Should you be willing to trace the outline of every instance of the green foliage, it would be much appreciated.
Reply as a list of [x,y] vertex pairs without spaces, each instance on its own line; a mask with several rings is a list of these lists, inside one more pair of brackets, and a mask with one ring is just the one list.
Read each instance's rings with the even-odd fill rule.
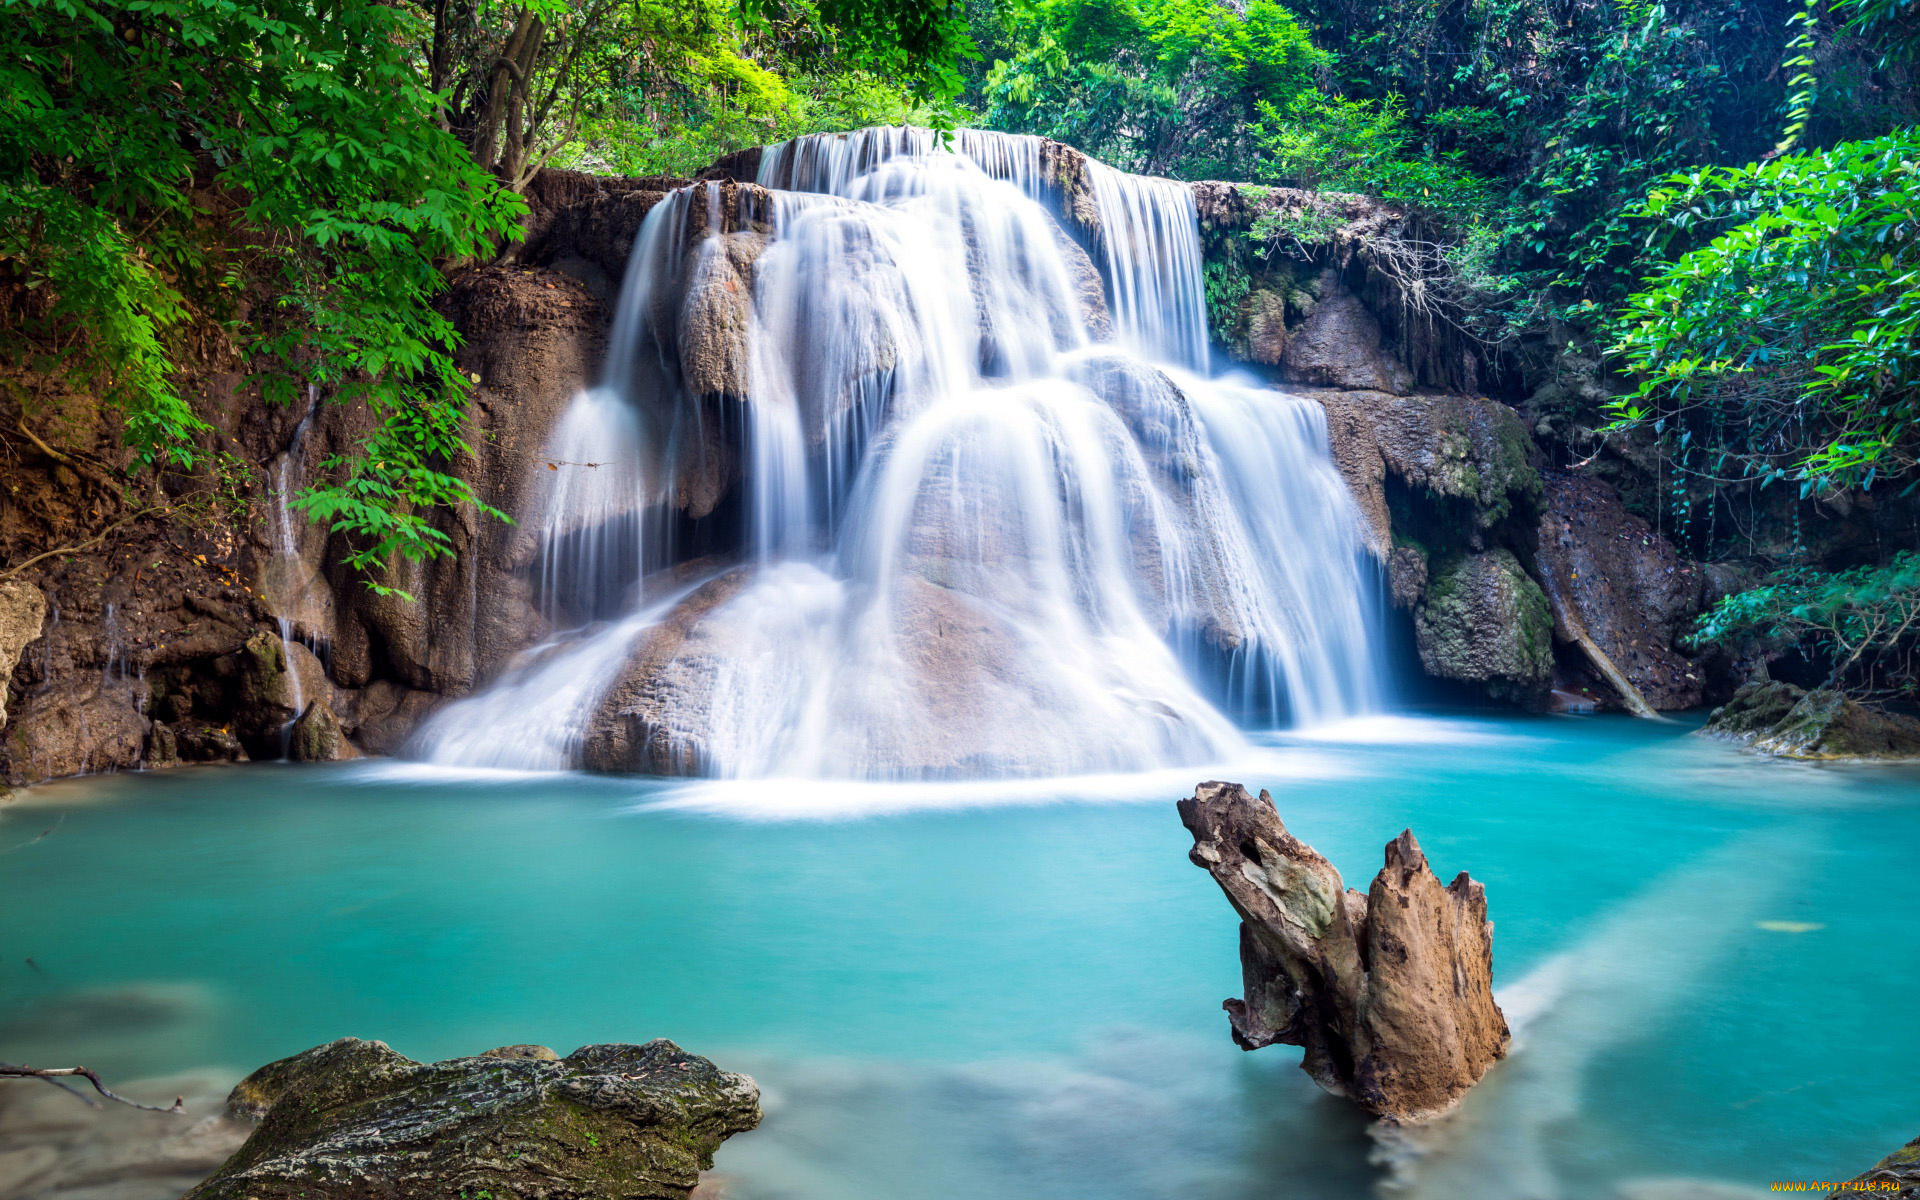
[[1725,231],[1667,265],[1627,302],[1616,348],[1643,379],[1636,391],[1613,406],[1621,424],[1671,425],[1682,444],[1702,441],[1711,474],[1803,479],[1803,489],[1842,484],[1870,485],[1880,476],[1903,473],[1915,465],[1920,399],[1920,130],[1734,167],[1712,168],[1675,177],[1651,195],[1643,210],[1666,221],[1672,235],[1688,239],[1701,229]]
[[[163,462],[186,470],[195,467],[199,457],[192,435],[207,428],[175,391],[170,380],[172,360],[163,342],[187,316],[187,304],[161,268],[144,256],[110,215],[62,190],[28,179],[0,179],[0,265],[27,295],[7,323],[30,365],[44,375],[63,375],[76,387],[91,390],[126,413],[127,435],[143,465]],[[15,105],[0,97],[10,124]]]
[[[289,1],[242,4],[224,0],[12,0],[0,42],[0,227],[13,280],[52,295],[23,332],[88,376],[106,379],[140,461],[195,465],[194,434],[206,428],[176,391],[177,334],[190,319],[225,324],[269,397],[283,399],[307,386],[372,409],[376,427],[334,482],[315,484],[297,502],[355,538],[354,564],[369,568],[395,554],[418,559],[446,552],[446,537],[429,523],[433,508],[478,502],[453,466],[466,449],[457,432],[467,384],[452,367],[453,329],[430,305],[444,285],[441,260],[492,251],[493,238],[511,232],[525,207],[499,189],[434,121],[435,101],[420,80],[408,48],[427,31],[411,10],[362,0],[317,7]],[[273,300],[241,322],[239,293],[254,290]]]
[[864,72],[846,71],[818,75],[772,76],[779,85],[748,98],[717,87],[690,95],[671,119],[647,120],[639,104],[623,113],[587,120],[578,139],[554,155],[553,166],[626,175],[662,175],[690,177],[729,153],[815,132],[831,132],[882,124],[951,125],[963,115],[960,110],[937,103],[915,101],[894,82]]
[[850,66],[877,75],[912,80],[914,95],[923,100],[947,100],[959,95],[964,84],[956,60],[977,55],[964,5],[950,0],[815,0],[818,26],[834,32],[842,60]]
[[[553,165],[590,171],[691,176],[727,153],[808,133],[905,122],[948,128],[965,114],[951,102],[960,89],[955,59],[973,52],[961,10],[907,3],[738,5],[732,0],[643,0],[636,10],[646,14],[640,44],[587,100],[571,140],[555,147]],[[744,8],[746,23],[729,20]]]
[[1496,0],[1434,12],[1429,6],[1367,4],[1357,0],[1299,0],[1298,7],[1337,56],[1334,84],[1349,101],[1372,100],[1397,117],[1407,161],[1423,161],[1485,181],[1499,196],[1491,208],[1468,187],[1454,213],[1480,208],[1489,265],[1514,295],[1511,319],[1530,323],[1545,314],[1584,327],[1628,294],[1644,270],[1643,228],[1632,208],[1659,178],[1706,163],[1756,156],[1778,140],[1773,117],[1782,99],[1779,69],[1788,35],[1785,22],[1800,0],[1677,0],[1565,5],[1542,0]]
[[1756,639],[1775,645],[1798,645],[1831,660],[1831,675],[1825,686],[1848,687],[1854,691],[1914,692],[1920,683],[1913,672],[1910,651],[1920,618],[1920,556],[1910,551],[1898,554],[1886,565],[1829,573],[1803,568],[1784,572],[1767,585],[1725,597],[1697,621],[1692,640],[1700,647],[1715,644],[1735,647]]
[[1249,178],[1250,130],[1261,102],[1284,107],[1313,86],[1314,73],[1328,63],[1291,12],[1272,0],[1249,0],[1243,11],[1208,0],[1010,0],[1000,8],[1015,54],[995,63],[986,79],[987,123],[992,127],[1052,136],[1124,168],[1186,178]]
[[1256,166],[1266,181],[1309,189],[1365,193],[1392,203],[1422,208],[1456,225],[1467,226],[1486,221],[1500,204],[1495,187],[1465,166],[1465,150],[1427,153],[1407,120],[1404,98],[1394,95],[1378,101],[1344,99],[1311,92],[1299,95],[1284,111],[1263,100],[1258,106],[1261,119],[1254,127],[1254,135],[1263,154]]
[[[814,122],[879,112],[874,70],[908,75],[930,97],[958,91],[953,59],[969,49],[962,9],[912,0],[793,0],[779,5],[718,0],[445,0],[431,7],[369,0],[0,0],[0,281],[8,358],[119,408],[138,462],[180,471],[209,469],[207,424],[180,393],[180,357],[187,341],[231,340],[271,401],[313,393],[368,409],[370,432],[294,502],[350,540],[350,563],[363,570],[450,553],[433,513],[455,505],[497,516],[464,481],[461,427],[469,382],[454,368],[455,330],[433,307],[449,265],[489,255],[516,232],[526,208],[513,194],[580,127],[681,92],[729,110]],[[755,59],[770,50],[851,70],[840,111],[823,99],[796,115],[787,83]]]

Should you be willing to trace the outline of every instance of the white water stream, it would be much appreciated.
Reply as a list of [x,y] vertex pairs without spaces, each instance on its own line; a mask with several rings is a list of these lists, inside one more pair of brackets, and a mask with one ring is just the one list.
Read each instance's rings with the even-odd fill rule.
[[[481,695],[445,710],[417,738],[415,752],[437,763],[537,768],[572,766],[604,694],[660,616],[644,582],[681,558],[672,502],[704,468],[717,435],[739,458],[738,557],[752,573],[727,601],[701,616],[697,686],[652,687],[656,736],[706,773],[727,777],[900,778],[1127,771],[1213,762],[1245,749],[1234,720],[1311,726],[1374,710],[1382,703],[1370,562],[1361,547],[1353,504],[1329,461],[1321,407],[1248,380],[1210,377],[1197,217],[1186,186],[1089,166],[1100,226],[1090,239],[1112,313],[1114,342],[1099,344],[1080,300],[1086,267],[1044,206],[1052,191],[1038,139],[964,130],[949,153],[924,130],[884,129],[797,139],[765,153],[760,180],[779,185],[760,234],[725,231],[717,185],[689,187],[653,208],[635,241],[601,386],[580,395],[553,434],[541,511],[540,604],[554,627],[581,623]],[[744,391],[719,411],[687,394],[677,373],[676,314],[746,280]]]

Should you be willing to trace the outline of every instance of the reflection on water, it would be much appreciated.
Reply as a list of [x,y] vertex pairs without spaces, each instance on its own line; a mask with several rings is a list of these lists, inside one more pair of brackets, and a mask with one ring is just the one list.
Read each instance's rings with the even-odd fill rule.
[[1373,1138],[1356,1112],[1313,1088],[1286,1047],[1245,1055],[1230,1046],[1218,1001],[1239,987],[1232,914],[1187,852],[1172,803],[1195,779],[1130,777],[984,787],[725,787],[549,774],[448,775],[382,764],[198,770],[57,784],[0,814],[0,1060],[85,1061],[124,1082],[215,1067],[229,1074],[343,1034],[380,1038],[421,1059],[527,1040],[556,1046],[666,1036],[762,1081],[768,1121],[721,1151],[730,1200],[1122,1200],[1475,1196],[1499,1200],[1646,1200],[1752,1196],[1771,1179],[1851,1176],[1920,1130],[1907,1076],[1920,1036],[1907,1014],[1920,977],[1920,911],[1904,881],[1920,824],[1920,784],[1911,773],[1776,765],[1642,722],[1565,720],[1390,722],[1268,740],[1260,758],[1218,771],[1273,790],[1287,824],[1363,886],[1389,837],[1411,825],[1444,878],[1464,868],[1486,883],[1496,927],[1496,981],[1518,1035],[1515,1049],[1451,1120],[1407,1138]]

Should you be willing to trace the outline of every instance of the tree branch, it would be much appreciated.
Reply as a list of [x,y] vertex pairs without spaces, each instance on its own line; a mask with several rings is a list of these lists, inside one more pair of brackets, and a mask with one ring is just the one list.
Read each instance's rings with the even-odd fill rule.
[[[84,1077],[102,1097],[140,1110],[174,1114],[184,1114],[184,1096],[178,1096],[171,1107],[161,1107],[143,1104],[118,1095],[108,1089],[93,1070],[83,1067],[48,1069],[37,1069],[24,1066],[0,1063],[0,1077],[19,1077],[45,1080],[72,1091],[57,1080],[62,1077]],[[97,1103],[82,1095],[91,1104],[98,1108]]]
[[94,536],[81,542],[47,551],[0,572],[0,580],[8,579],[43,560],[65,554],[76,553],[93,548],[118,529],[143,517],[175,507],[170,505],[163,507],[151,507],[139,510],[111,524]]

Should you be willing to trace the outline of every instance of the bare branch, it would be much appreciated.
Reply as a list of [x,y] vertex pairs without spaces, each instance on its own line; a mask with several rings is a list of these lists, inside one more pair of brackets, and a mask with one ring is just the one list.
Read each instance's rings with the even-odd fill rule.
[[[58,1084],[58,1079],[64,1077],[84,1077],[102,1097],[136,1109],[171,1114],[184,1114],[184,1096],[178,1096],[171,1107],[161,1107],[143,1104],[118,1095],[107,1088],[93,1070],[84,1067],[39,1069],[18,1065],[0,1063],[0,1077],[17,1077],[47,1080],[65,1088],[65,1084]],[[97,1102],[88,1101],[98,1107]]]

